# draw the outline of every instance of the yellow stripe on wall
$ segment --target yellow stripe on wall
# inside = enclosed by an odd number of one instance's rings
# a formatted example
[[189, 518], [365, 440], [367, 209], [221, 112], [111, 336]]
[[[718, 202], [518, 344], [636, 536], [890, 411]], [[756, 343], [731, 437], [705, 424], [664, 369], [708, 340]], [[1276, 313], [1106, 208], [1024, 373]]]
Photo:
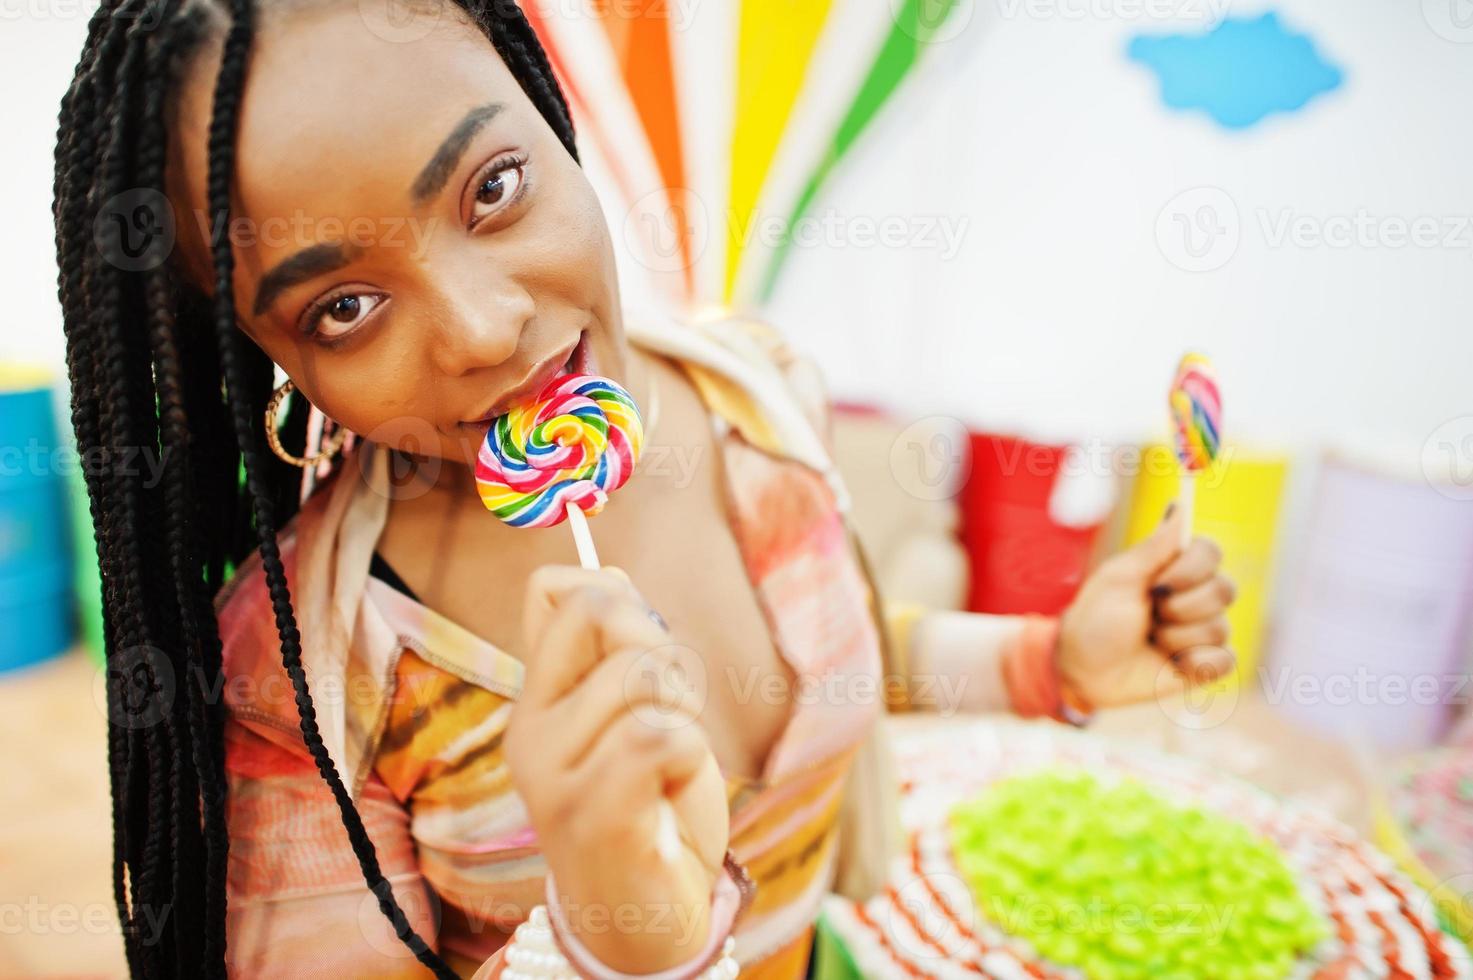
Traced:
[[736, 68], [736, 101], [732, 136], [730, 193], [726, 215], [728, 242], [724, 298], [730, 300], [743, 248], [743, 238], [755, 214], [757, 200], [801, 89], [813, 50], [821, 33], [831, 5], [830, 0], [746, 0], [741, 5]]

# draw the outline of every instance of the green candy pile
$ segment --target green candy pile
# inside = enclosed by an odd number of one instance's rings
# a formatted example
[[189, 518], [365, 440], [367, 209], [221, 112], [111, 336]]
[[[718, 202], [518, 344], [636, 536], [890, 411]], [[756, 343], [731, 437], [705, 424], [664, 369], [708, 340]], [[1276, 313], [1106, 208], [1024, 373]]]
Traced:
[[1005, 780], [951, 809], [949, 820], [954, 856], [976, 899], [979, 911], [1008, 933], [1028, 940], [1040, 954], [1057, 964], [1078, 967], [1094, 980], [1212, 976], [1216, 980], [1277, 980], [1287, 975], [1299, 956], [1329, 935], [1326, 923], [1305, 901], [1275, 845], [1228, 818], [1164, 800], [1133, 779], [1106, 786], [1087, 773], [1071, 770], [1047, 770]]

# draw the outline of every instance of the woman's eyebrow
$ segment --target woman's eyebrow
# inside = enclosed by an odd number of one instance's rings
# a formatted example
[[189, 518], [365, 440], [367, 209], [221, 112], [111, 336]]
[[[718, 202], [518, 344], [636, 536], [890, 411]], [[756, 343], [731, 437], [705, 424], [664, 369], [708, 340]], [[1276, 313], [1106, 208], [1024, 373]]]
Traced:
[[278, 295], [299, 283], [348, 264], [358, 249], [335, 242], [327, 242], [311, 246], [296, 253], [279, 263], [263, 276], [259, 284], [253, 306], [253, 315], [258, 316], [271, 306]]
[[472, 108], [468, 112], [445, 139], [415, 180], [410, 191], [412, 203], [417, 207], [438, 194], [457, 167], [461, 157], [474, 136], [505, 107], [504, 103], [494, 102]]
[[[416, 207], [438, 194], [458, 166], [460, 160], [475, 135], [506, 107], [504, 103], [495, 102], [471, 108], [445, 139], [416, 178], [411, 188], [411, 196]], [[347, 249], [339, 243], [321, 243], [297, 252], [274, 267], [262, 277], [253, 306], [253, 314], [258, 316], [268, 308], [282, 292], [299, 283], [347, 264], [352, 260], [354, 250]]]

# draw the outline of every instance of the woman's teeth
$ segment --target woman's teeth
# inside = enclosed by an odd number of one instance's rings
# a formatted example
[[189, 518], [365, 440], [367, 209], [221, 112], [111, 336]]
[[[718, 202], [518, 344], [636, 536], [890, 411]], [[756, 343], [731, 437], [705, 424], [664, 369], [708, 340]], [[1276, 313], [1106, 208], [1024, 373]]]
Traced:
[[580, 337], [579, 341], [575, 345], [569, 358], [559, 370], [558, 376], [563, 376], [578, 373], [578, 365], [580, 364], [583, 353], [584, 345], [586, 338]]

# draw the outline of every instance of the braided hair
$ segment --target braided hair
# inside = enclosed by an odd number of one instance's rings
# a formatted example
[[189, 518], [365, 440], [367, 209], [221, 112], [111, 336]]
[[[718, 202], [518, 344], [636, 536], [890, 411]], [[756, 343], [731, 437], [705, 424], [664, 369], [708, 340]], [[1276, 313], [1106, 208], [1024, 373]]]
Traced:
[[[411, 927], [379, 865], [375, 849], [319, 731], [276, 531], [297, 509], [300, 472], [267, 451], [260, 421], [272, 388], [274, 366], [237, 328], [228, 227], [236, 132], [254, 23], [253, 0], [105, 0], [90, 21], [85, 48], [60, 109], [53, 188], [59, 295], [63, 310], [73, 425], [85, 476], [102, 580], [109, 720], [108, 745], [114, 848], [112, 882], [130, 973], [138, 978], [225, 976], [226, 854], [222, 647], [212, 599], [252, 550], [259, 553], [306, 746], [334, 797], [365, 882], [400, 940], [438, 977], [456, 976]], [[209, 129], [207, 193], [214, 292], [210, 298], [188, 284], [165, 261], [172, 237], [154, 234], [140, 251], [128, 222], [144, 221], [153, 233], [170, 214], [164, 191], [167, 99], [187, 57], [205, 38], [224, 34]], [[514, 0], [454, 0], [486, 36], [574, 160], [578, 160], [569, 110], [538, 39]], [[283, 441], [301, 446], [307, 415], [299, 399], [283, 424]], [[160, 480], [120, 462], [138, 451], [158, 453]]]

